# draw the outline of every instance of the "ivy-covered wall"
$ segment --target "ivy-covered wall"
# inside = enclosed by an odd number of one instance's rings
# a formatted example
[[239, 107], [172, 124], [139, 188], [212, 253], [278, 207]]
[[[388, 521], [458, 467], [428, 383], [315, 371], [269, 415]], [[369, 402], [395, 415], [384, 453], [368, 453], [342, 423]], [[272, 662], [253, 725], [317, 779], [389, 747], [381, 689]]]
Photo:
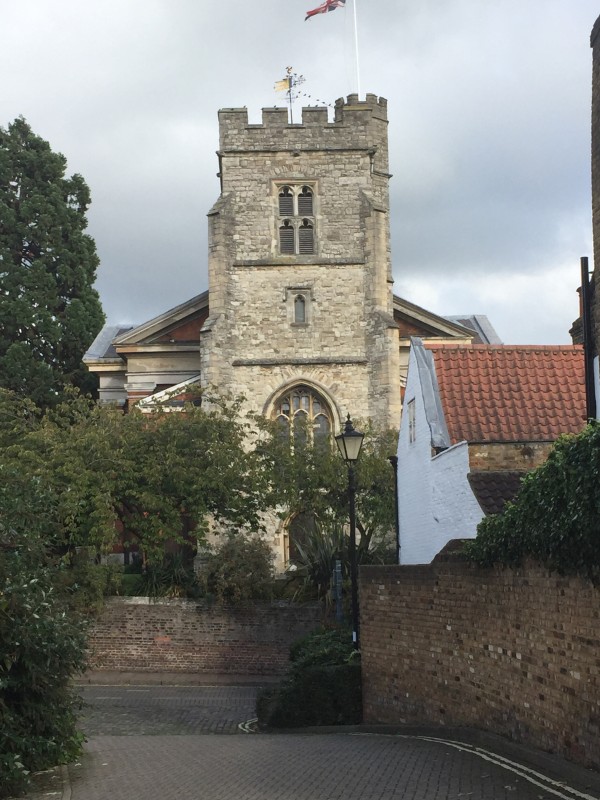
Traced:
[[534, 746], [556, 752], [590, 767], [600, 768], [600, 589], [579, 577], [563, 577], [531, 564], [519, 569], [482, 569], [455, 555], [441, 555], [432, 565], [364, 567], [360, 570], [361, 643], [363, 675], [364, 719], [365, 723], [463, 725], [491, 731]]

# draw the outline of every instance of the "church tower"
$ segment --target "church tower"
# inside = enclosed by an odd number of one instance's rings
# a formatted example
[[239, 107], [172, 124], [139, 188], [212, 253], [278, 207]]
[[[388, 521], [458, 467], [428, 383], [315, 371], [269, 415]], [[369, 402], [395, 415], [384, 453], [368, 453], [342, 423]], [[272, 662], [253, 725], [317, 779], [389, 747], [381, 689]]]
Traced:
[[221, 195], [209, 214], [209, 282], [210, 314], [199, 334], [202, 384], [246, 398], [248, 408], [275, 419], [291, 431], [299, 414], [308, 419], [315, 436], [337, 432], [348, 413], [354, 418], [397, 427], [400, 417], [399, 333], [394, 321], [389, 231], [389, 179], [386, 100], [368, 93], [362, 102], [355, 94], [336, 102], [333, 122], [329, 122], [326, 108], [303, 108], [301, 124], [290, 124], [285, 108], [263, 109], [262, 124], [249, 124], [246, 109], [222, 109], [219, 113]]

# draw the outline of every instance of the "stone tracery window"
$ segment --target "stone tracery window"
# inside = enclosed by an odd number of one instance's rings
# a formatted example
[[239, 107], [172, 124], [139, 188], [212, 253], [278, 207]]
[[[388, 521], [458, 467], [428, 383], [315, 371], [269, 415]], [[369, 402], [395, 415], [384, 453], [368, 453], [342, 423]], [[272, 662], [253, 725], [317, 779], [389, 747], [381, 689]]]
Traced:
[[311, 187], [304, 184], [279, 186], [278, 197], [278, 209], [279, 221], [278, 225], [279, 247], [279, 253], [286, 255], [297, 255], [314, 254], [315, 250], [314, 223], [314, 193]]
[[282, 435], [293, 441], [305, 442], [308, 438], [311, 442], [325, 441], [330, 438], [333, 425], [332, 413], [327, 403], [319, 393], [305, 385], [299, 385], [288, 390], [279, 398], [274, 407], [273, 416], [280, 428]]

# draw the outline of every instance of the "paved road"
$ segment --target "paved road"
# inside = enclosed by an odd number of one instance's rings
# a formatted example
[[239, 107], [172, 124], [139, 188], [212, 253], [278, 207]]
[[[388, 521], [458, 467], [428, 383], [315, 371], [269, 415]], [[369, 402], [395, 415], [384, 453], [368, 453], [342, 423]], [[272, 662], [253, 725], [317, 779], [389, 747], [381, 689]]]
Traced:
[[82, 716], [82, 727], [88, 737], [110, 735], [167, 735], [228, 734], [239, 733], [238, 724], [255, 716], [256, 687], [250, 686], [239, 687], [217, 686], [198, 687], [148, 686], [141, 687], [91, 686], [80, 688], [82, 697], [87, 705]]
[[[466, 744], [441, 740], [431, 736], [372, 733], [355, 730], [332, 733], [247, 734], [238, 726], [253, 716], [255, 688], [249, 687], [112, 687], [85, 687], [82, 692], [89, 705], [83, 721], [89, 740], [82, 761], [69, 767], [62, 800], [339, 800], [533, 800], [599, 800], [600, 779], [582, 770], [570, 768], [559, 760], [541, 759], [537, 766], [529, 757], [528, 766], [522, 766], [513, 752], [501, 755]], [[47, 784], [45, 796], [60, 799], [56, 785]]]

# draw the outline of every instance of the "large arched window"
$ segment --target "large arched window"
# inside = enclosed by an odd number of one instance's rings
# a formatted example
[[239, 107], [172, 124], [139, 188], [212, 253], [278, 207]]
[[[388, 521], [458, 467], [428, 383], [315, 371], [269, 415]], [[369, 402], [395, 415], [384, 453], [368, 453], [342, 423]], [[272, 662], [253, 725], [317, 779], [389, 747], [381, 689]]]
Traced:
[[329, 406], [322, 396], [313, 389], [305, 385], [300, 385], [287, 390], [277, 401], [274, 406], [273, 417], [279, 426], [283, 436], [289, 437], [291, 441], [326, 441], [330, 438], [333, 425], [333, 418]]

